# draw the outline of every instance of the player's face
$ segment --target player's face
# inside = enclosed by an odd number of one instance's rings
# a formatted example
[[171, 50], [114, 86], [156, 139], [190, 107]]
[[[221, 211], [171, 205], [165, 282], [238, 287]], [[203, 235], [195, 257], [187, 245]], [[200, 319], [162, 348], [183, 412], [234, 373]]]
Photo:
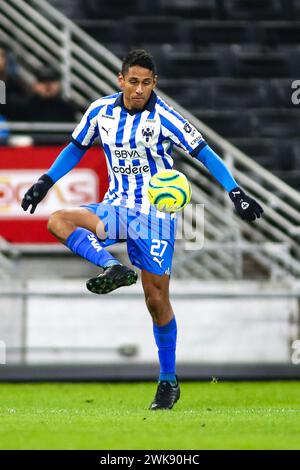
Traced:
[[120, 73], [118, 77], [119, 85], [123, 93], [124, 104], [126, 108], [130, 110], [134, 109], [141, 110], [145, 107], [150, 97], [152, 91], [156, 85], [157, 81], [157, 76], [155, 76], [151, 70], [138, 66], [133, 66], [128, 69], [128, 71], [124, 76]]
[[47, 99], [49, 98], [53, 98], [59, 95], [61, 88], [60, 82], [55, 80], [56, 81], [40, 82], [36, 82], [34, 85], [34, 89], [37, 94], [42, 97]]

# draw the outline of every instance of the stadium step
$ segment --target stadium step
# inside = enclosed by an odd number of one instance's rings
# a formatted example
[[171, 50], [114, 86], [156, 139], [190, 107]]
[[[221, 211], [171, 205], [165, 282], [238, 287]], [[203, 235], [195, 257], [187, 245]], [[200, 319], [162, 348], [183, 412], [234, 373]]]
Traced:
[[296, 142], [291, 141], [290, 139], [256, 138], [244, 138], [242, 139], [233, 139], [232, 143], [264, 167], [272, 171], [278, 170], [287, 171], [291, 171], [295, 169], [297, 165], [296, 153], [297, 151], [296, 146]]
[[211, 19], [218, 18], [219, 14], [219, 9], [218, 0], [201, 0], [201, 2], [198, 0], [158, 0], [163, 13], [165, 14], [178, 16], [182, 18], [189, 18], [193, 19], [198, 17], [199, 18]]
[[190, 25], [190, 39], [193, 43], [201, 46], [203, 45], [207, 46], [213, 44], [237, 44], [255, 42], [255, 25], [247, 22], [215, 21], [211, 21], [193, 20]]
[[127, 26], [126, 22], [121, 22], [115, 19], [105, 19], [97, 20], [85, 19], [76, 21], [77, 25], [99, 42], [105, 44], [109, 43], [124, 42], [124, 38], [127, 34]]
[[[285, 6], [281, 0], [226, 0], [226, 2], [222, 2], [222, 13], [226, 18], [230, 19], [241, 20], [239, 19], [248, 20], [273, 19], [281, 19], [283, 14], [285, 10]], [[285, 5], [290, 1], [286, 0]]]
[[267, 53], [254, 53], [242, 52], [238, 51], [235, 58], [236, 66], [235, 76], [242, 78], [282, 78], [293, 77], [294, 71], [296, 66], [291, 65], [288, 57], [284, 54], [279, 52]]
[[200, 81], [196, 79], [190, 78], [192, 79], [159, 79], [159, 86], [162, 91], [171, 97], [175, 99], [183, 106], [188, 108], [192, 107], [196, 105], [200, 108], [208, 109], [212, 109], [214, 107], [213, 102], [213, 88], [210, 84], [209, 80], [204, 79]]
[[262, 108], [285, 108], [283, 109], [291, 108], [297, 111], [297, 107], [292, 100], [292, 94], [295, 89], [292, 89], [292, 81], [289, 79], [246, 79], [213, 77], [208, 79], [204, 78], [200, 81], [194, 78], [186, 79], [178, 79], [174, 78], [170, 79], [163, 78], [159, 80], [159, 87], [167, 94], [175, 99], [182, 105], [188, 107], [197, 107], [209, 110], [216, 110], [220, 109], [224, 110]]
[[127, 17], [128, 37], [124, 37], [124, 41], [130, 44], [132, 47], [136, 47], [136, 43], [141, 41], [145, 42], [162, 43], [180, 43], [181, 41], [185, 42], [185, 27], [186, 23], [177, 17], [163, 16], [158, 17], [155, 16], [151, 17]]
[[207, 53], [190, 53], [192, 54], [185, 53], [169, 54], [167, 59], [166, 68], [167, 76], [172, 77], [184, 78], [205, 77], [217, 77], [225, 74], [224, 65], [217, 54]]
[[295, 21], [293, 22], [289, 21], [287, 22], [264, 22], [260, 23], [260, 27], [262, 36], [262, 42], [269, 46], [272, 47], [279, 45], [286, 44], [292, 45], [293, 44], [298, 45], [300, 36], [300, 21]]
[[278, 177], [283, 180], [289, 185], [295, 189], [299, 190], [300, 186], [300, 171], [298, 170], [294, 170], [293, 172], [275, 171], [274, 174]]
[[260, 137], [287, 138], [298, 137], [300, 133], [300, 113], [298, 109], [278, 109], [276, 110], [257, 110], [253, 115], [256, 122], [256, 135]]
[[227, 138], [240, 137], [245, 137], [254, 136], [254, 124], [252, 114], [246, 111], [237, 113], [230, 111], [208, 111], [201, 109], [193, 109], [192, 112], [202, 121], [213, 129], [222, 136]]
[[126, 3], [122, 0], [111, 0], [108, 2], [105, 0], [85, 0], [84, 2], [85, 14], [86, 18], [98, 19], [109, 18], [119, 18], [119, 19], [131, 14], [136, 14], [140, 11], [140, 7], [142, 4], [140, 0], [126, 0]]

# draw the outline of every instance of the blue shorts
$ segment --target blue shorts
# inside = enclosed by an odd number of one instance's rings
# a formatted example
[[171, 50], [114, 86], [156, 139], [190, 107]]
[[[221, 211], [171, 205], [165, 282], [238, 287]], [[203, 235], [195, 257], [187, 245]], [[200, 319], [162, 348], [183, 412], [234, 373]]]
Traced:
[[151, 207], [150, 214], [143, 214], [137, 208], [132, 209], [100, 203], [98, 203], [80, 206], [89, 210], [98, 216], [104, 224], [105, 230], [108, 237], [104, 240], [100, 241], [101, 246], [106, 247], [119, 242], [127, 242], [127, 251], [131, 263], [140, 269], [144, 269], [152, 273], [160, 275], [171, 274], [172, 262], [176, 234], [177, 222], [176, 216], [169, 214], [165, 214], [165, 218], [159, 218], [157, 210]]

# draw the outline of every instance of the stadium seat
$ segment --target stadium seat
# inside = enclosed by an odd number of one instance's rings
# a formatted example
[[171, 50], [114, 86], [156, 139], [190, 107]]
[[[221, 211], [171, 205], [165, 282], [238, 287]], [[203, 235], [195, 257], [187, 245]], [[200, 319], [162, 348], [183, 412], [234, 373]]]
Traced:
[[[265, 85], [268, 89], [268, 93], [272, 96], [273, 107], [282, 108], [286, 108], [291, 107], [297, 110], [297, 105], [294, 104], [292, 100], [292, 93], [297, 90], [292, 89], [292, 83], [291, 79], [272, 79]], [[297, 96], [300, 98], [300, 95]]]
[[287, 172], [294, 171], [299, 169], [299, 160], [297, 160], [298, 148], [294, 144], [294, 139], [290, 139], [288, 140], [281, 141], [281, 144], [279, 146], [278, 161], [278, 165], [281, 170]]
[[201, 2], [198, 0], [159, 0], [160, 5], [162, 9], [163, 14], [170, 15], [175, 15], [180, 17], [189, 18], [209, 19], [218, 18], [218, 0], [201, 0]]
[[298, 79], [300, 76], [300, 49], [299, 45], [289, 45], [281, 44], [276, 47], [276, 51], [281, 54], [285, 56], [287, 61], [289, 65], [290, 75], [291, 78]]
[[124, 39], [127, 35], [127, 30], [125, 22], [120, 23], [119, 21], [110, 19], [100, 20], [83, 20], [77, 21], [77, 24], [95, 39], [101, 43], [105, 45], [109, 43], [124, 42]]
[[128, 40], [132, 46], [139, 41], [157, 43], [177, 43], [184, 39], [183, 33], [184, 29], [182, 24], [179, 18], [163, 17], [156, 17], [153, 16], [149, 17], [131, 17], [127, 18], [128, 32]]
[[159, 86], [161, 90], [167, 94], [172, 98], [177, 100], [181, 105], [188, 108], [197, 106], [197, 108], [211, 109], [213, 107], [212, 96], [212, 87], [209, 80], [188, 79], [180, 80], [172, 79], [174, 80], [166, 80], [162, 79], [164, 80], [159, 80]]
[[225, 17], [229, 19], [241, 19], [250, 20], [273, 19], [282, 19], [283, 7], [281, 0], [227, 0], [224, 2], [222, 2], [222, 11]]
[[300, 137], [296, 138], [295, 138], [290, 141], [293, 149], [294, 163], [294, 168], [299, 170], [300, 166]]
[[224, 44], [237, 44], [251, 42], [253, 35], [253, 27], [250, 23], [242, 22], [230, 22], [216, 21], [212, 22], [202, 21], [193, 21], [190, 26], [190, 33], [192, 42], [199, 47], [202, 45], [208, 45], [220, 43]]
[[295, 165], [295, 158], [293, 148], [289, 142], [283, 141], [281, 139], [251, 138], [252, 139], [245, 138], [241, 139], [232, 139], [232, 143], [249, 156], [255, 160], [255, 161], [271, 171], [280, 170], [288, 171], [293, 169]]
[[271, 105], [270, 96], [264, 86], [263, 81], [257, 80], [246, 80], [233, 79], [225, 80], [221, 79], [220, 81], [217, 80], [212, 83], [213, 93], [213, 106], [215, 109], [248, 108], [254, 108], [267, 107]]
[[262, 33], [262, 38], [264, 43], [271, 47], [284, 44], [293, 44], [298, 45], [300, 41], [300, 22], [297, 23], [289, 21], [290, 22], [264, 22], [260, 24], [260, 28]]
[[230, 139], [234, 137], [248, 137], [253, 135], [253, 128], [251, 120], [251, 114], [246, 112], [241, 112], [238, 114], [234, 112], [230, 111], [208, 111], [200, 109], [192, 109], [193, 113], [201, 120], [222, 136]]
[[168, 75], [170, 78], [174, 77], [183, 78], [212, 77], [220, 75], [222, 70], [222, 65], [218, 59], [218, 57], [211, 54], [173, 54], [168, 57], [167, 65]]
[[155, 42], [146, 42], [142, 40], [142, 41], [137, 42], [138, 46], [150, 51], [155, 59], [165, 64], [167, 57], [173, 54], [180, 53], [189, 53], [193, 52], [190, 43], [185, 43], [187, 42], [168, 44], [170, 43], [162, 43], [162, 44]]
[[290, 12], [290, 16], [289, 19], [294, 20], [299, 20], [300, 18], [300, 0], [289, 0], [291, 4], [291, 6], [290, 4], [288, 9], [287, 7], [288, 12]]
[[270, 53], [254, 53], [238, 52], [236, 55], [236, 76], [242, 78], [278, 78], [289, 77], [293, 75], [292, 71], [290, 68], [288, 58], [283, 54], [274, 52]]
[[[266, 48], [262, 48], [260, 44], [254, 43], [247, 43], [235, 44], [227, 43], [229, 44], [223, 43], [212, 43], [203, 47], [203, 45], [197, 44], [194, 45], [194, 50], [201, 52], [209, 50], [209, 51], [217, 53], [221, 57], [225, 54], [229, 54], [234, 57], [237, 52], [242, 51], [246, 53], [261, 53]], [[231, 56], [229, 59], [232, 60]]]
[[113, 43], [107, 42], [103, 43], [103, 45], [114, 54], [121, 60], [125, 57], [128, 52], [128, 48], [126, 44], [118, 42], [111, 42]]
[[285, 109], [287, 110], [279, 109], [272, 110], [257, 110], [255, 114], [256, 127], [255, 130], [257, 136], [265, 137], [284, 138], [298, 137], [300, 133], [300, 110], [296, 109], [297, 110]]
[[120, 22], [120, 18], [131, 14], [135, 15], [139, 11], [140, 5], [140, 0], [126, 0], [126, 3], [122, 0], [109, 0], [109, 2], [105, 0], [85, 0], [84, 5], [86, 18], [95, 19], [105, 19], [109, 18], [116, 19]]
[[275, 175], [281, 179], [283, 179], [286, 183], [292, 187], [297, 190], [299, 190], [300, 186], [300, 172], [299, 170], [295, 170], [291, 172], [287, 171], [280, 171], [274, 172]]

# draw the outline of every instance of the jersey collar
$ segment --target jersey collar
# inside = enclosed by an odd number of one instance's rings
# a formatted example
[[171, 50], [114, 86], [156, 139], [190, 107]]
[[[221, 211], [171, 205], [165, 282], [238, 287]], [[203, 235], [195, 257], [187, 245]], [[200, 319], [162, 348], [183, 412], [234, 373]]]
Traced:
[[[155, 105], [157, 97], [156, 93], [153, 90], [148, 101], [146, 105], [141, 112], [147, 110], [151, 112], [154, 110]], [[121, 91], [117, 97], [115, 101], [114, 106], [115, 107], [119, 106], [123, 108], [130, 114], [135, 114], [141, 111], [135, 110], [129, 110], [126, 108], [125, 108], [123, 100], [123, 94]]]

